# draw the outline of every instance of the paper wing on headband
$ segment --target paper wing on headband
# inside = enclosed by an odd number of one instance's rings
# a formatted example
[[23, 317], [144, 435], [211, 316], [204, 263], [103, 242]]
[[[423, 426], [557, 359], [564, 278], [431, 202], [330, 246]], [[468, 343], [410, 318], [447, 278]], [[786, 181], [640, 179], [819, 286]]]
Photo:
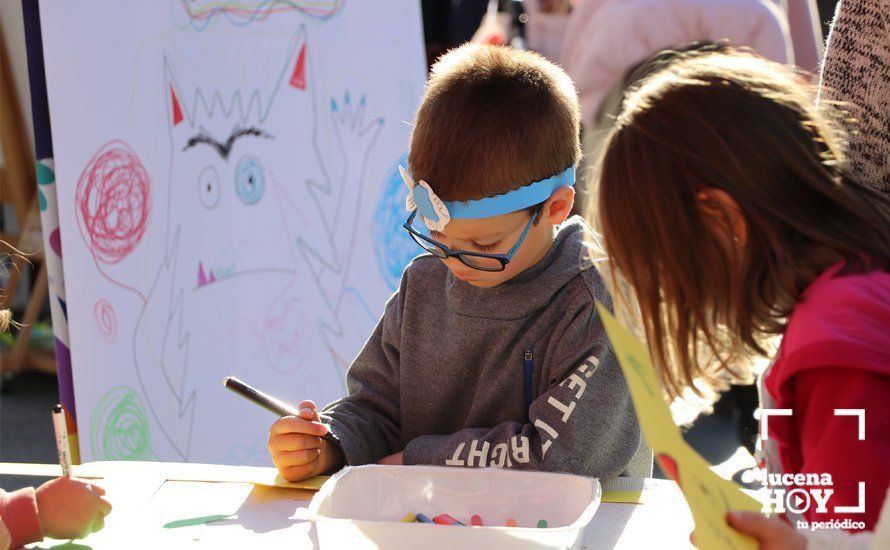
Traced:
[[407, 211], [418, 211], [426, 226], [433, 231], [442, 231], [451, 219], [448, 209], [445, 204], [435, 193], [427, 183], [422, 180], [417, 184], [403, 167], [399, 165], [399, 170], [403, 180], [410, 190], [406, 202]]
[[546, 201], [557, 188], [573, 186], [575, 181], [575, 166], [570, 166], [559, 173], [503, 194], [469, 201], [442, 201], [425, 181], [415, 182], [403, 167], [399, 166], [400, 173], [409, 190], [406, 207], [410, 211], [417, 210], [429, 230], [442, 231], [451, 219], [476, 219], [496, 216], [518, 211]]

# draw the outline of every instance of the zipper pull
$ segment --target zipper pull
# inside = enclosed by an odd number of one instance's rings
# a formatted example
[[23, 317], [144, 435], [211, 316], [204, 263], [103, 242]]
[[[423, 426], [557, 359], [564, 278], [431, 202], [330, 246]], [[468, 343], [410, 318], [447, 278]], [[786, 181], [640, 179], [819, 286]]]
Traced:
[[532, 403], [533, 377], [533, 358], [532, 349], [527, 349], [524, 354], [523, 376], [524, 378], [524, 401], [525, 421], [529, 423], [529, 410]]

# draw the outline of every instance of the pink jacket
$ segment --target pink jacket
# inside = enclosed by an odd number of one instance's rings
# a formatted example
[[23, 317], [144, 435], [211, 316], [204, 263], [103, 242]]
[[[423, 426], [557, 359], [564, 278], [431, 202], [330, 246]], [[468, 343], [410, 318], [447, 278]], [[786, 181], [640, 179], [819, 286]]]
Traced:
[[661, 50], [686, 44], [696, 40], [715, 40], [728, 39], [732, 45], [749, 47], [765, 57], [781, 63], [793, 62], [794, 56], [787, 15], [784, 10], [786, 2], [810, 1], [806, 0], [581, 0], [576, 6], [569, 19], [560, 62], [575, 82], [580, 98], [584, 125], [591, 127], [604, 99], [616, 83], [623, 78], [628, 70]]
[[0, 489], [0, 550], [6, 550], [10, 548], [17, 548], [29, 543], [42, 540], [43, 534], [38, 514], [35, 490], [31, 488], [26, 488], [10, 493]]

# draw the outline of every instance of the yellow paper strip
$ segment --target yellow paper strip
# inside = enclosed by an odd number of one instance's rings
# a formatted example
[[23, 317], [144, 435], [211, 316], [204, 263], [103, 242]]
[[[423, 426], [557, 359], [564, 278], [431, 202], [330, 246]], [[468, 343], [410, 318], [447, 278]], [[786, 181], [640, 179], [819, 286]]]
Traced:
[[643, 492], [641, 491], [604, 490], [602, 496], [602, 502], [609, 503], [616, 503], [639, 504], [644, 503]]
[[729, 527], [726, 521], [726, 513], [731, 509], [750, 511], [760, 511], [761, 503], [743, 493], [738, 485], [722, 478], [710, 470], [708, 463], [686, 443], [672, 418], [653, 365], [645, 347], [633, 334], [623, 327], [607, 309], [598, 303], [599, 313], [627, 381], [633, 403], [645, 437], [661, 467], [681, 488], [692, 513], [695, 524], [695, 541], [698, 548], [745, 549], [753, 550], [757, 547], [755, 540], [743, 535]]

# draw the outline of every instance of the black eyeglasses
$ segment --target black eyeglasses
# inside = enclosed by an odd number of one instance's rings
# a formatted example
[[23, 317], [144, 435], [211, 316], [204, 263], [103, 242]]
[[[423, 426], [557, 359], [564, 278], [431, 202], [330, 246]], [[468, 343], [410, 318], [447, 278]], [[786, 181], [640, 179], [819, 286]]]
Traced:
[[424, 235], [413, 228], [412, 224], [417, 214], [416, 209], [411, 214], [403, 226], [418, 245], [428, 252], [442, 259], [446, 259], [450, 257], [455, 257], [464, 264], [474, 269], [490, 272], [497, 272], [504, 271], [506, 267], [519, 248], [540, 212], [536, 210], [522, 232], [518, 240], [506, 254], [490, 254], [478, 252], [461, 250], [453, 251], [444, 244]]

